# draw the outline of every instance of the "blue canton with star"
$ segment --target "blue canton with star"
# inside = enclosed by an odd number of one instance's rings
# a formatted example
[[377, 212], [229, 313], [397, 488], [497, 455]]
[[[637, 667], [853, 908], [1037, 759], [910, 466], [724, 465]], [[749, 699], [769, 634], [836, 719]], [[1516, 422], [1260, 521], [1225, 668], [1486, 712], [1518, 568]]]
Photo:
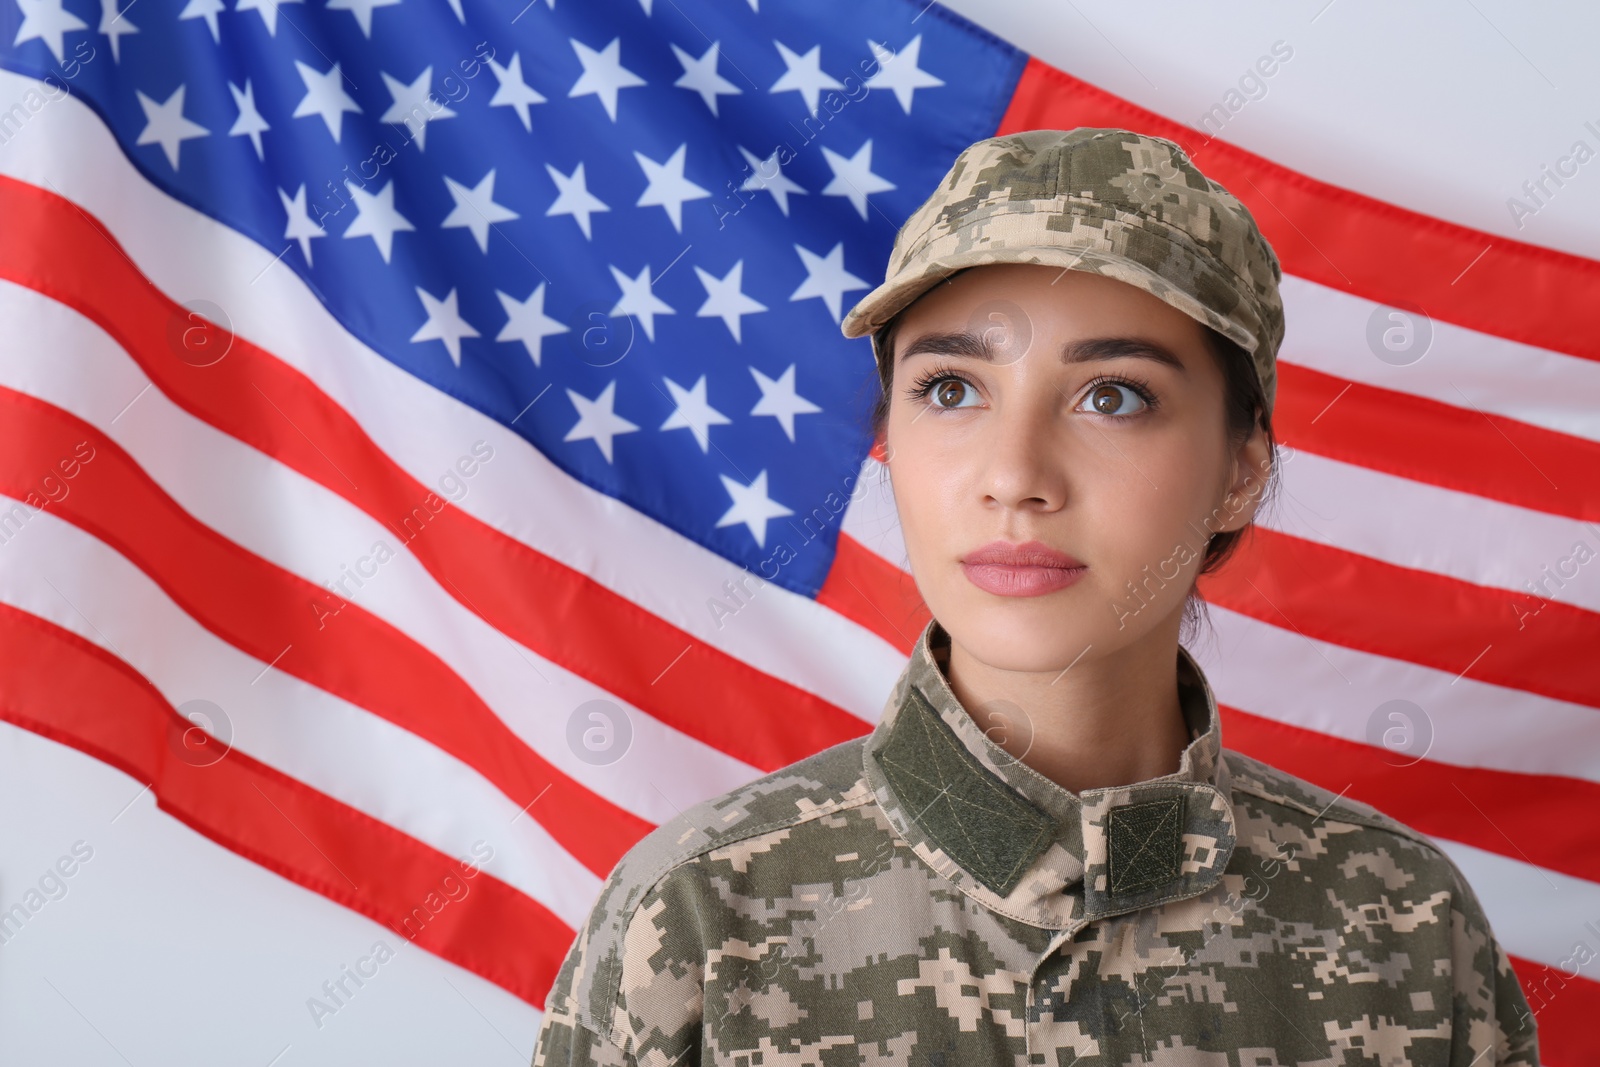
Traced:
[[0, 23], [0, 67], [65, 86], [103, 118], [136, 168], [164, 191], [260, 243], [264, 268], [297, 271], [344, 327], [398, 366], [519, 433], [564, 471], [781, 586], [814, 597], [829, 572], [842, 514], [870, 444], [867, 419], [878, 390], [869, 341], [839, 335], [841, 314], [880, 281], [897, 227], [932, 190], [961, 148], [995, 131], [1027, 57], [935, 4], [833, 0], [532, 0], [1, 0], [13, 17]]

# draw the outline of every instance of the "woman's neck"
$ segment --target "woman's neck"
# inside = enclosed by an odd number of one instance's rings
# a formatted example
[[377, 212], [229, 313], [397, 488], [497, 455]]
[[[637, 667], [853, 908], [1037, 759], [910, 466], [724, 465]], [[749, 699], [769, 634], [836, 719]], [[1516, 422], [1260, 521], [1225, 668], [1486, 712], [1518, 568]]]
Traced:
[[952, 640], [943, 666], [953, 693], [980, 729], [1015, 758], [1070, 792], [1130, 784], [1170, 774], [1179, 769], [1181, 754], [1191, 739], [1179, 697], [1176, 668], [1176, 636], [1163, 640], [1153, 633], [1151, 639], [1100, 658], [1085, 653], [1064, 672], [1035, 674], [996, 669], [978, 662]]

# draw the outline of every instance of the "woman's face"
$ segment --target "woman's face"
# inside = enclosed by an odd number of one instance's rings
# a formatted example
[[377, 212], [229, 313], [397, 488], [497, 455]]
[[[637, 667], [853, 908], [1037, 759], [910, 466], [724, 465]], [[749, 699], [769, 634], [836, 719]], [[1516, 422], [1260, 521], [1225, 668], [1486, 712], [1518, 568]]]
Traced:
[[[1091, 646], [1103, 656], [1167, 625], [1174, 636], [1211, 532], [1242, 528], [1254, 514], [1269, 454], [1261, 431], [1235, 453], [1225, 438], [1224, 379], [1198, 322], [1145, 291], [1108, 277], [1038, 265], [1008, 264], [972, 268], [930, 291], [904, 312], [896, 329], [892, 392], [885, 434], [890, 475], [913, 575], [932, 616], [975, 658], [1000, 670], [1058, 671]], [[1070, 558], [1045, 568], [976, 563], [971, 556], [992, 543], [1039, 543]]]

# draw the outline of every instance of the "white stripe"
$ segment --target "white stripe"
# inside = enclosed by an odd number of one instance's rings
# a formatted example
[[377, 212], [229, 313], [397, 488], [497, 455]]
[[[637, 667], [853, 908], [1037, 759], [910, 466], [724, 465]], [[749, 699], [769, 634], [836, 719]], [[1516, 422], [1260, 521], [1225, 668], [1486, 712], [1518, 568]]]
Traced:
[[1281, 482], [1276, 498], [1255, 517], [1260, 525], [1325, 545], [1410, 568], [1516, 592], [1521, 596], [1506, 598], [1504, 621], [1511, 630], [1521, 629], [1525, 614], [1536, 613], [1544, 599], [1600, 612], [1600, 582], [1590, 572], [1600, 573], [1600, 526], [1410, 480], [1300, 450], [1284, 450], [1277, 472]]
[[[580, 677], [516, 645], [444, 591], [411, 553], [399, 550], [383, 564], [372, 562], [376, 544], [397, 550], [403, 540], [337, 494], [181, 410], [150, 384], [138, 366], [106, 333], [77, 312], [34, 291], [0, 280], [0, 320], [16, 324], [0, 336], [0, 384], [41, 398], [93, 424], [124, 449], [185, 510], [235, 543], [318, 586], [337, 579], [364, 559], [372, 577], [345, 583], [349, 601], [377, 615], [444, 661], [529, 746], [584, 786], [652, 823], [666, 822], [681, 805], [742, 785], [761, 772], [655, 720]], [[568, 717], [575, 708], [601, 698], [619, 705], [632, 727], [629, 755], [600, 767], [579, 759], [568, 739]]]
[[[1511, 954], [1572, 972], [1575, 945], [1586, 944], [1589, 958], [1600, 957], [1600, 884], [1546, 869], [1454, 841], [1433, 839], [1458, 867], [1480, 901], [1497, 940]], [[1591, 964], [1580, 976], [1594, 982], [1598, 977]], [[1541, 1006], [1531, 994], [1527, 997], [1536, 1012]]]
[[[1205, 640], [1190, 649], [1201, 664], [1219, 702], [1262, 717], [1352, 741], [1382, 746], [1385, 731], [1395, 729], [1387, 758], [1400, 765], [1421, 756], [1441, 763], [1600, 781], [1600, 711], [1403, 661], [1320, 641], [1212, 604], [1207, 608], [1215, 625], [1216, 641]], [[1411, 701], [1420, 712], [1385, 705], [1396, 699]]]
[[1383, 319], [1389, 311], [1383, 305], [1286, 274], [1279, 288], [1285, 307], [1286, 333], [1279, 360], [1317, 370], [1334, 377], [1433, 400], [1464, 410], [1497, 414], [1560, 433], [1600, 442], [1600, 362], [1542, 349], [1438, 320], [1431, 320], [1432, 344], [1415, 363], [1399, 367], [1378, 358], [1367, 339], [1368, 322], [1376, 315]]
[[[874, 723], [888, 689], [904, 665], [904, 656], [880, 637], [807, 598], [768, 584], [730, 619], [718, 619], [709, 602], [752, 580], [744, 569], [566, 474], [518, 435], [385, 360], [342, 328], [299, 277], [250, 239], [160, 192], [135, 171], [100, 119], [73, 96], [50, 103], [50, 138], [38, 137], [31, 122], [0, 153], [0, 172], [72, 199], [100, 221], [158, 287], [181, 302], [204, 298], [227, 310], [233, 330], [302, 372], [354, 417], [376, 444], [410, 474], [431, 488], [462, 454], [462, 444], [486, 439], [497, 455], [459, 505], [481, 521], [584, 574], [704, 643]], [[576, 419], [552, 389], [525, 418]], [[0, 100], [17, 99], [41, 82], [0, 70]]]
[[139, 569], [107, 545], [45, 509], [36, 510], [0, 551], [0, 601], [55, 623], [123, 660], [151, 682], [174, 708], [202, 698], [220, 707], [232, 725], [232, 747], [455, 858], [472, 855], [474, 841], [487, 841], [496, 851], [486, 870], [543, 904], [577, 930], [598, 893], [599, 880], [561, 848], [547, 832], [472, 768], [407, 731], [239, 651], [200, 626]]

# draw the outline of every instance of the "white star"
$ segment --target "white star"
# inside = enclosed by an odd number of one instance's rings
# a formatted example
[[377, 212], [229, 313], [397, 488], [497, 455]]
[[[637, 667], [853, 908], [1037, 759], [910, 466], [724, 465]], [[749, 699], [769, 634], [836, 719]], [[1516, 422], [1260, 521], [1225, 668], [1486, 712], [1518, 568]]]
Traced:
[[228, 86], [239, 115], [229, 131], [230, 136], [249, 136], [258, 155], [258, 160], [264, 159], [261, 133], [271, 128], [258, 109], [253, 98], [253, 89], [248, 78], [242, 91], [229, 81]]
[[571, 176], [563, 175], [550, 164], [546, 164], [547, 172], [558, 188], [558, 196], [546, 213], [547, 216], [566, 214], [574, 216], [586, 238], [591, 238], [591, 227], [590, 216], [595, 212], [609, 211], [609, 206], [587, 191], [584, 164], [579, 162]]
[[189, 0], [177, 18], [181, 19], [204, 18], [215, 43], [220, 43], [217, 13], [226, 10], [224, 0]]
[[712, 42], [710, 47], [698, 60], [675, 44], [671, 46], [685, 73], [673, 85], [699, 93], [714, 116], [718, 114], [718, 94], [729, 95], [740, 94], [742, 90], [718, 74], [716, 69], [719, 56], [719, 42]]
[[843, 262], [843, 242], [838, 242], [826, 257], [818, 256], [798, 244], [794, 246], [807, 271], [807, 277], [790, 297], [791, 301], [813, 298], [822, 298], [836, 324], [840, 321], [842, 296], [845, 291], [871, 288], [870, 284], [847, 271]]
[[347, 239], [362, 236], [372, 236], [385, 263], [389, 263], [394, 234], [401, 231], [411, 231], [416, 228], [394, 208], [394, 181], [390, 181], [376, 195], [370, 194], [347, 179], [345, 183], [357, 205], [358, 215], [349, 225], [343, 235]]
[[754, 367], [749, 367], [762, 393], [762, 397], [752, 409], [750, 415], [771, 415], [778, 420], [791, 442], [795, 441], [794, 426], [794, 417], [798, 414], [821, 412], [821, 408], [795, 393], [795, 365], [791, 364], [778, 380], [768, 378]]
[[403, 123], [416, 140], [420, 151], [424, 150], [427, 123], [457, 116], [431, 93], [431, 64], [409, 85], [385, 73], [380, 72], [394, 101], [379, 119], [384, 122]]
[[603, 50], [596, 52], [575, 39], [569, 39], [584, 70], [567, 95], [571, 97], [593, 93], [599, 97], [609, 117], [615, 122], [619, 90], [625, 88], [645, 85], [646, 81], [620, 65], [620, 38], [614, 38]]
[[870, 137], [854, 156], [847, 158], [825, 147], [821, 150], [835, 176], [822, 191], [824, 195], [844, 196], [849, 199], [863, 219], [867, 219], [867, 198], [869, 194], [895, 189], [896, 185], [871, 172], [871, 158], [872, 142]]
[[493, 201], [495, 170], [491, 168], [477, 186], [470, 188], [447, 177], [445, 181], [455, 203], [454, 208], [441, 224], [441, 228], [464, 227], [469, 229], [482, 251], [486, 253], [491, 224], [520, 218], [517, 213]]
[[879, 64], [879, 70], [864, 84], [868, 90], [881, 89], [892, 90], [906, 114], [911, 112], [913, 91], [918, 88], [943, 86], [945, 82], [917, 66], [923, 37], [919, 33], [898, 53], [891, 52], [886, 46], [868, 39], [868, 44]]
[[690, 428], [703, 453], [709, 452], [709, 426], [720, 424], [730, 424], [731, 420], [710, 406], [706, 394], [706, 376], [702, 375], [692, 389], [687, 390], [668, 378], [663, 378], [671, 394], [676, 406], [674, 411], [659, 428], [664, 431], [675, 428]]
[[299, 3], [303, 0], [238, 0], [234, 11], [258, 10], [271, 36], [275, 36], [277, 19], [280, 5], [291, 3]]
[[442, 341], [456, 366], [460, 366], [460, 343], [463, 338], [480, 336], [479, 332], [464, 320], [459, 313], [456, 288], [451, 288], [442, 301], [435, 298], [419, 285], [416, 291], [424, 306], [427, 318], [423, 325], [409, 338], [413, 343], [436, 339]]
[[778, 161], [779, 151], [775, 149], [767, 159], [761, 160], [741, 146], [739, 150], [752, 170], [752, 174], [741, 186], [741, 191], [762, 190], [769, 192], [777, 203], [782, 214], [787, 217], [789, 209], [788, 196], [792, 193], [805, 195], [808, 191], [784, 175]]
[[541, 364], [542, 338], [570, 331], [568, 327], [544, 314], [545, 282], [540, 282], [525, 301], [519, 301], [504, 292], [495, 292], [509, 320], [496, 337], [496, 342], [522, 342], [537, 367]]
[[514, 53], [509, 64], [503, 67], [491, 58], [488, 62], [499, 84], [490, 102], [490, 106], [508, 106], [514, 108], [526, 130], [531, 131], [531, 120], [528, 105], [546, 102], [546, 98], [524, 82], [519, 53]]
[[[120, 37], [138, 32], [138, 27], [125, 17], [125, 11], [117, 11], [117, 0], [101, 0], [101, 18], [98, 28], [99, 32], [107, 36], [110, 41], [114, 62], [120, 62]], [[133, 6], [130, 0], [129, 7]]]
[[803, 56], [790, 50], [782, 42], [774, 41], [786, 65], [786, 71], [771, 87], [770, 92], [795, 91], [800, 93], [811, 115], [817, 115], [820, 92], [824, 89], [838, 89], [844, 87], [841, 83], [820, 69], [820, 45], [815, 46]]
[[741, 523], [746, 524], [759, 546], [763, 547], [768, 519], [794, 514], [792, 510], [770, 499], [767, 494], [767, 470], [762, 470], [748, 487], [723, 474], [719, 476], [733, 503], [718, 521], [717, 526], [721, 527]]
[[[465, 21], [464, 13], [461, 0], [448, 0], [452, 11], [460, 22], [464, 25]], [[549, 0], [552, 9], [554, 5], [554, 0]]]
[[593, 439], [599, 447], [608, 463], [613, 461], [613, 437], [624, 433], [637, 431], [639, 427], [615, 413], [613, 409], [616, 381], [612, 380], [597, 398], [591, 401], [569, 388], [566, 393], [579, 414], [579, 420], [563, 439], [568, 442], [576, 440]]
[[647, 187], [636, 202], [636, 206], [663, 206], [676, 230], [682, 233], [682, 204], [687, 200], [709, 197], [709, 191], [688, 180], [684, 175], [686, 141], [663, 163], [658, 164], [637, 151], [633, 154], [649, 180]]
[[340, 138], [343, 112], [361, 113], [359, 105], [344, 91], [339, 63], [335, 62], [327, 73], [320, 72], [297, 59], [295, 65], [307, 90], [306, 95], [297, 105], [292, 117], [317, 115], [322, 118], [336, 143]]
[[697, 317], [721, 317], [732, 333], [736, 341], [742, 343], [741, 330], [741, 315], [767, 310], [766, 306], [742, 293], [742, 259], [737, 261], [726, 277], [719, 279], [696, 265], [695, 270], [708, 295], [706, 300], [697, 312]]
[[285, 239], [298, 241], [303, 255], [309, 267], [312, 261], [311, 237], [326, 237], [326, 231], [319, 223], [311, 219], [307, 211], [306, 187], [303, 182], [294, 197], [290, 198], [281, 188], [277, 191], [287, 216], [287, 224], [284, 234]]
[[326, 7], [330, 10], [348, 10], [352, 12], [364, 36], [370, 40], [373, 10], [379, 7], [398, 5], [402, 0], [328, 0]]
[[204, 127], [185, 118], [182, 113], [186, 86], [180, 85], [165, 102], [157, 103], [141, 91], [136, 91], [139, 103], [144, 112], [147, 123], [136, 139], [137, 145], [160, 144], [172, 169], [178, 170], [179, 149], [182, 141], [205, 136], [210, 132]]
[[622, 292], [622, 296], [608, 314], [614, 316], [623, 314], [640, 317], [648, 339], [654, 340], [654, 315], [675, 314], [674, 309], [653, 294], [650, 268], [648, 263], [635, 278], [630, 278], [613, 265], [609, 267], [614, 279]]
[[23, 19], [13, 42], [14, 46], [35, 38], [43, 40], [59, 63], [64, 60], [64, 34], [71, 31], [88, 28], [87, 24], [64, 8], [63, 0], [17, 0], [23, 14]]

